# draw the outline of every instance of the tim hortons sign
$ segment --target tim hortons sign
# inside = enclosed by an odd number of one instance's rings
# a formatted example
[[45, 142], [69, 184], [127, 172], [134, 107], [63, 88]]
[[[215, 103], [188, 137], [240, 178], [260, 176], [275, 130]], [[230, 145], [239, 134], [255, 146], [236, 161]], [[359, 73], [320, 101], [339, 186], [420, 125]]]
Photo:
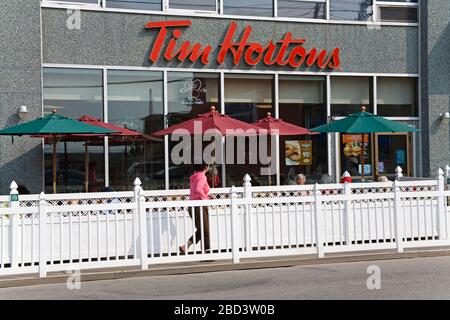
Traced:
[[[267, 65], [289, 66], [295, 68], [306, 65], [308, 67], [315, 65], [320, 69], [339, 69], [340, 65], [340, 48], [335, 48], [329, 53], [325, 49], [319, 50], [315, 48], [307, 49], [303, 46], [307, 42], [306, 38], [294, 38], [291, 32], [287, 32], [281, 40], [271, 40], [265, 45], [254, 42], [249, 42], [250, 35], [252, 34], [252, 27], [248, 24], [239, 39], [233, 39], [236, 33], [237, 25], [235, 22], [231, 22], [223, 42], [219, 45], [220, 49], [216, 59], [219, 64], [223, 64], [227, 55], [232, 55], [234, 65], [239, 64], [243, 59], [247, 65], [256, 65], [260, 63]], [[189, 20], [175, 21], [151, 22], [146, 24], [145, 29], [158, 29], [158, 33], [151, 49], [149, 58], [154, 64], [162, 54], [166, 60], [170, 61], [176, 59], [183, 62], [188, 58], [192, 63], [199, 61], [205, 65], [210, 63], [211, 55], [213, 48], [210, 44], [204, 45], [188, 41], [180, 42], [179, 39], [183, 33], [181, 28], [191, 26], [192, 22]], [[167, 46], [163, 45], [169, 40]]]

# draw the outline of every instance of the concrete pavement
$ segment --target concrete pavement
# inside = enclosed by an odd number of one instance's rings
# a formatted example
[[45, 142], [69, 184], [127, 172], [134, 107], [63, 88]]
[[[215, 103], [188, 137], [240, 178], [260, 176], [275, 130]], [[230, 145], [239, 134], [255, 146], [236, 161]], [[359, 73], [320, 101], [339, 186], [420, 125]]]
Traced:
[[[0, 289], [0, 299], [176, 299], [244, 299], [407, 299], [450, 299], [450, 257], [437, 257], [359, 262], [334, 263], [323, 265], [298, 266], [272, 269], [241, 270], [193, 274], [135, 278], [89, 282], [82, 282], [80, 289], [69, 290], [65, 284], [56, 284]], [[379, 267], [381, 289], [368, 290], [367, 279], [372, 275], [367, 273], [369, 265]]]
[[[446, 256], [450, 256], [450, 250], [447, 246], [440, 249], [432, 248], [423, 248], [419, 251], [410, 250], [400, 253], [390, 250], [383, 250], [368, 252], [336, 253], [332, 254], [328, 254], [323, 258], [318, 259], [316, 255], [308, 255], [277, 257], [273, 257], [251, 258], [243, 259], [237, 265], [228, 260], [221, 260], [210, 262], [186, 262], [163, 264], [150, 265], [148, 270], [143, 270], [139, 267], [129, 267], [94, 269], [86, 269], [82, 271], [79, 278], [83, 282], [89, 281], [108, 280], [141, 277], [188, 274], [238, 270], [243, 270], [286, 267], [305, 265], [312, 265], [364, 261], [374, 261], [392, 259], [402, 259]], [[68, 277], [67, 272], [48, 272], [47, 277], [39, 278], [38, 274], [22, 274], [10, 276], [0, 276], [0, 288], [48, 284], [65, 283]]]

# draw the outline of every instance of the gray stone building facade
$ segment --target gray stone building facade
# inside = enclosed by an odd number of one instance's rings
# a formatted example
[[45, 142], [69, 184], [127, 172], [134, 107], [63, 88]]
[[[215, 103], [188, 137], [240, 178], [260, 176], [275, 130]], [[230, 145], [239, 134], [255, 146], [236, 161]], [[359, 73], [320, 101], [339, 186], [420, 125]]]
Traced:
[[[333, 112], [347, 103], [336, 91], [343, 86], [339, 77], [368, 79], [370, 101], [362, 102], [380, 110], [384, 100], [400, 101], [406, 99], [389, 92], [389, 79], [413, 79], [416, 86], [412, 93], [416, 110], [408, 114], [389, 114], [392, 118], [422, 129], [421, 133], [405, 137], [407, 155], [396, 154], [399, 165], [408, 162], [408, 174], [413, 176], [433, 176], [438, 168], [450, 164], [450, 135], [448, 119], [439, 118], [439, 114], [449, 111], [450, 77], [450, 37], [449, 33], [450, 3], [443, 0], [394, 2], [385, 8], [376, 5], [362, 6], [366, 1], [354, 1], [360, 9], [370, 13], [368, 21], [356, 21], [352, 18], [333, 18], [333, 7], [338, 0], [317, 1], [317, 5], [326, 6], [323, 18], [265, 17], [248, 14], [241, 16], [222, 14], [225, 5], [218, 1], [217, 12], [209, 13], [166, 9], [170, 2], [163, 0], [163, 11], [147, 11], [136, 8], [120, 8], [108, 7], [108, 1], [66, 1], [17, 0], [0, 2], [0, 127], [5, 128], [42, 115], [62, 100], [67, 101], [73, 92], [63, 94], [56, 92], [51, 78], [60, 70], [98, 70], [103, 84], [89, 101], [113, 109], [119, 94], [107, 101], [114, 90], [108, 77], [116, 71], [150, 71], [161, 72], [163, 86], [160, 98], [152, 98], [156, 109], [160, 103], [163, 117], [170, 113], [172, 90], [167, 87], [174, 72], [208, 73], [217, 74], [218, 95], [210, 99], [224, 111], [237, 103], [237, 98], [227, 98], [234, 85], [226, 80], [230, 75], [271, 76], [274, 84], [271, 99], [262, 102], [271, 104], [276, 115], [281, 115], [279, 105], [290, 99], [281, 96], [290, 94], [280, 81], [288, 76], [309, 77], [323, 77], [323, 102], [327, 118], [340, 115]], [[247, 25], [252, 28], [248, 41], [265, 46], [269, 41], [280, 42], [289, 31], [296, 38], [306, 39], [303, 46], [308, 49], [326, 50], [328, 54], [335, 48], [340, 48], [339, 68], [319, 68], [315, 62], [308, 68], [304, 63], [296, 68], [259, 62], [253, 65], [246, 63], [244, 58], [233, 64], [233, 54], [228, 52], [222, 64], [216, 60], [232, 21], [238, 26], [233, 40], [241, 39]], [[0, 137], [0, 192], [7, 193], [12, 179], [28, 187], [33, 194], [44, 189], [45, 171], [45, 148], [39, 139], [19, 138]], [[149, 56], [155, 45], [158, 29], [145, 29], [147, 22], [190, 20], [191, 25], [182, 29], [177, 45], [185, 41], [212, 46], [208, 62], [172, 59], [168, 61], [161, 52], [156, 61], [150, 61]], [[326, 168], [322, 169], [336, 179], [340, 176], [343, 166], [341, 136], [329, 135], [326, 140]], [[118, 165], [112, 162], [114, 155], [105, 156], [100, 182], [109, 185], [114, 178], [110, 176]], [[418, 12], [416, 21], [395, 21], [389, 17], [388, 9], [400, 9], [397, 17], [404, 18], [404, 8]], [[383, 150], [376, 150], [374, 145], [372, 155], [372, 172], [377, 164], [383, 167], [387, 164], [380, 160]], [[28, 112], [26, 119], [21, 120], [18, 115], [19, 106], [27, 106]], [[144, 168], [157, 150], [169, 150], [167, 146], [152, 150], [143, 162]], [[121, 171], [129, 181], [134, 173], [128, 162], [127, 167]], [[171, 173], [165, 172], [163, 186], [170, 187]], [[152, 177], [156, 179], [160, 168], [154, 167]], [[170, 32], [163, 42], [163, 49], [167, 48]], [[100, 113], [106, 121], [110, 118], [105, 110]], [[277, 179], [284, 184], [287, 173]], [[162, 154], [161, 158], [168, 163], [168, 154]], [[169, 164], [161, 164], [162, 168], [169, 171]], [[278, 0], [279, 12], [283, 1]], [[135, 167], [142, 163], [136, 160]]]

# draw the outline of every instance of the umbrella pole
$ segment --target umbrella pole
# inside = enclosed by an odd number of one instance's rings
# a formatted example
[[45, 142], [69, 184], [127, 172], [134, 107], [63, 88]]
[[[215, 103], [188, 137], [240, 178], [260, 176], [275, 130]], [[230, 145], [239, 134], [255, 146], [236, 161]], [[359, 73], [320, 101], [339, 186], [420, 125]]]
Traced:
[[125, 144], [125, 164], [126, 180], [126, 187], [128, 191], [128, 146], [126, 142]]
[[89, 160], [88, 147], [87, 140], [85, 140], [85, 152], [84, 156], [85, 176], [84, 186], [85, 192], [88, 192], [89, 180]]
[[[269, 173], [268, 179], [269, 177], [269, 186], [273, 185], [272, 184], [270, 172], [271, 162], [271, 158], [272, 160], [271, 156], [272, 152], [271, 145], [271, 141], [267, 142], [269, 143], [269, 148], [268, 146], [269, 154], [269, 165], [268, 169]], [[271, 137], [270, 135], [269, 137]]]
[[362, 170], [362, 181], [364, 181], [364, 159], [365, 161], [364, 157], [365, 149], [364, 138], [364, 134], [362, 134], [362, 148], [361, 152], [362, 152], [361, 156]]
[[215, 147], [213, 151], [214, 153], [214, 160], [212, 168], [212, 188], [215, 188], [216, 187], [215, 183], [216, 173], [215, 175], [216, 167], [216, 152]]
[[67, 141], [64, 141], [64, 161], [65, 165], [64, 168], [65, 172], [64, 177], [65, 191], [68, 192], [68, 165], [67, 148]]
[[53, 169], [53, 193], [56, 193], [56, 139], [54, 135], [53, 137], [53, 153], [52, 158], [53, 166], [52, 171]]

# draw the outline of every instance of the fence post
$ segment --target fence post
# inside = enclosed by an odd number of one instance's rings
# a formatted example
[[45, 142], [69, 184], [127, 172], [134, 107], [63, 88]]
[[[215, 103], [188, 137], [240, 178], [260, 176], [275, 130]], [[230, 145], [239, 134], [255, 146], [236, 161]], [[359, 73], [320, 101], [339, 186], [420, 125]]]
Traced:
[[46, 196], [43, 191], [39, 196], [39, 277], [42, 278], [47, 276], [47, 251], [46, 253], [47, 245], [46, 247], [47, 239], [47, 207]]
[[134, 198], [136, 206], [134, 225], [136, 237], [136, 242], [135, 240], [136, 247], [136, 251], [141, 261], [141, 270], [147, 270], [148, 268], [147, 231], [147, 226], [145, 204], [145, 197], [143, 194], [143, 190], [141, 186], [141, 182], [139, 178], [134, 179]]
[[15, 209], [19, 208], [20, 205], [19, 200], [19, 194], [18, 189], [17, 191], [18, 186], [15, 181], [12, 181], [10, 188], [10, 192], [9, 207], [11, 208], [10, 223], [10, 244], [11, 260], [10, 258], [11, 268], [13, 269], [18, 266], [18, 256], [17, 258], [18, 250], [18, 236], [19, 238], [18, 229], [18, 215]]
[[239, 228], [239, 224], [238, 219], [239, 221], [238, 206], [236, 200], [237, 200], [237, 196], [235, 186], [232, 186], [230, 190], [231, 208], [231, 233], [232, 253], [233, 263], [239, 263], [240, 259], [239, 258], [239, 245], [240, 241], [239, 236], [240, 235]]
[[395, 170], [396, 174], [396, 180], [398, 180], [398, 181], [403, 177], [402, 168], [399, 166], [397, 166]]
[[323, 228], [323, 214], [322, 205], [321, 192], [319, 189], [319, 185], [317, 182], [314, 187], [314, 195], [315, 201], [314, 199], [315, 207], [315, 222], [316, 242], [317, 252], [318, 258], [322, 258], [324, 257], [323, 236], [322, 230]]
[[244, 191], [243, 195], [246, 200], [246, 204], [244, 205], [245, 223], [245, 231], [246, 249], [249, 253], [251, 251], [252, 247], [251, 248], [250, 226], [251, 212], [251, 208], [250, 201], [252, 197], [251, 186], [251, 180], [250, 176], [247, 174], [243, 177], [244, 185], [243, 183]]
[[397, 247], [397, 251], [400, 253], [403, 252], [403, 216], [401, 213], [401, 199], [400, 195], [401, 191], [399, 186], [398, 184], [398, 180], [395, 180], [393, 185], [394, 197], [394, 211], [395, 227], [395, 231], [396, 235], [395, 235]]
[[344, 192], [345, 198], [344, 202], [345, 218], [345, 233], [346, 245], [351, 245], [352, 241], [351, 236], [353, 233], [351, 229], [351, 214], [350, 216], [351, 210], [351, 201], [352, 203], [351, 196], [352, 194], [351, 187], [350, 183], [346, 182], [344, 185]]
[[446, 223], [445, 214], [446, 216], [445, 191], [444, 172], [443, 170], [439, 168], [437, 172], [437, 182], [438, 182], [437, 186], [438, 196], [437, 225], [439, 237], [439, 240], [446, 240], [447, 236], [446, 235]]

